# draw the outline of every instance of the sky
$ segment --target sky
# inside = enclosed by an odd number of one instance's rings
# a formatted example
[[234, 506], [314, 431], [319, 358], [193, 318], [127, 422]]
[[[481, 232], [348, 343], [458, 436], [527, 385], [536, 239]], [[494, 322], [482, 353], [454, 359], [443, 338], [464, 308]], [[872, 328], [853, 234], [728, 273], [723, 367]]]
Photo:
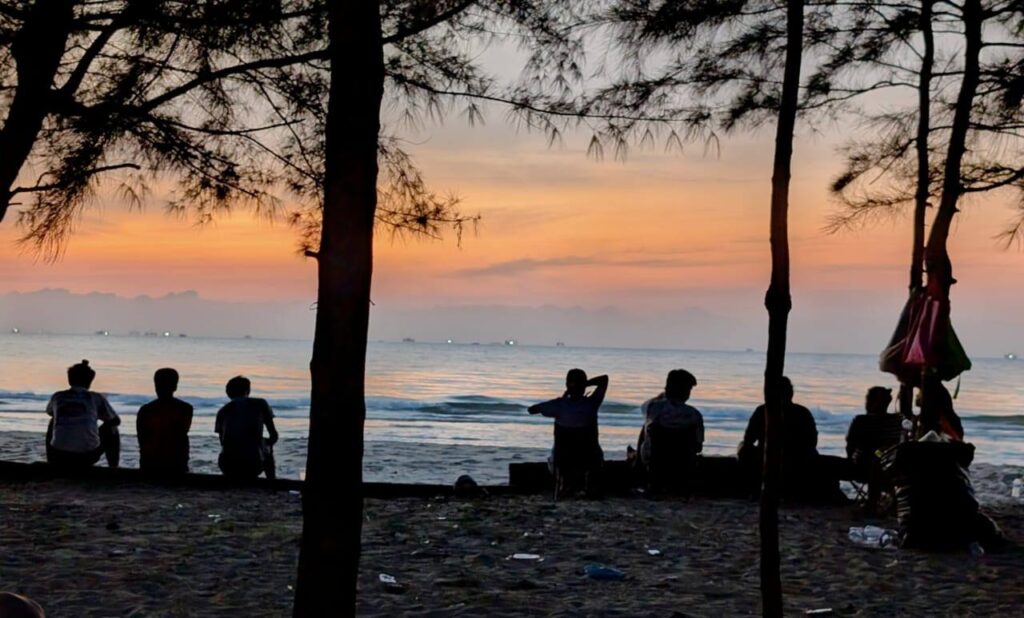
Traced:
[[[724, 136], [719, 151], [707, 153], [701, 144], [686, 145], [682, 153], [665, 153], [660, 143], [648, 151], [633, 150], [625, 162], [587, 158], [588, 133], [567, 134], [564, 143], [549, 147], [544, 136], [511, 129], [500, 109], [489, 109], [484, 126], [470, 127], [458, 116], [403, 136], [433, 190], [458, 196], [466, 213], [482, 216], [478, 228], [457, 241], [452, 233], [439, 241], [377, 235], [371, 338], [492, 342], [514, 338], [524, 343], [701, 349], [764, 349], [767, 320], [762, 301], [769, 275], [768, 226], [773, 130]], [[79, 222], [62, 258], [51, 264], [19, 246], [13, 215], [0, 224], [0, 330], [16, 327], [59, 332], [166, 330], [204, 335], [310, 337], [315, 296], [315, 264], [297, 253], [297, 233], [284, 222], [237, 211], [203, 227], [164, 212], [167, 192], [156, 184], [143, 212], [129, 212], [103, 189]], [[790, 221], [794, 305], [790, 330], [790, 349], [815, 352], [876, 353], [887, 341], [906, 296], [911, 235], [909, 216], [883, 221], [866, 229], [830, 235], [822, 229], [837, 206], [826, 189], [843, 164], [836, 148], [859, 129], [850, 123], [799, 129], [795, 144]], [[955, 224], [950, 248], [959, 282], [953, 291], [954, 322], [970, 353], [992, 357], [1024, 350], [1024, 253], [1004, 249], [994, 238], [1013, 216], [1008, 195], [965, 202]], [[501, 50], [487, 62], [500, 73], [513, 63]], [[243, 313], [262, 318], [235, 322], [224, 317]]]
[[[377, 237], [372, 337], [491, 342], [513, 337], [525, 343], [714, 349], [763, 349], [766, 317], [760, 302], [769, 276], [768, 227], [771, 132], [729, 137], [716, 155], [695, 144], [680, 154], [633, 152], [625, 163], [587, 159], [584, 135], [550, 149], [541, 135], [515, 133], [496, 115], [484, 128], [470, 128], [456, 122], [424, 131], [412, 149], [434, 189], [459, 195], [465, 212], [481, 214], [481, 225], [458, 241], [450, 234], [441, 241]], [[297, 235], [283, 222], [256, 218], [241, 210], [206, 227], [165, 213], [156, 194], [142, 214], [101, 200], [83, 217], [62, 259], [50, 264], [15, 244], [18, 230], [9, 219], [0, 228], [0, 295], [7, 295], [0, 326], [64, 331], [165, 329], [209, 335], [309, 337], [316, 266], [296, 253]], [[828, 235], [822, 228], [835, 207], [826, 186], [842, 162], [834, 150], [841, 134], [802, 132], [797, 138], [791, 204], [794, 307], [790, 348], [803, 351], [875, 352], [886, 342], [905, 296], [909, 251], [909, 218], [885, 221], [864, 230]], [[967, 202], [955, 228], [951, 247], [959, 284], [953, 289], [954, 319], [971, 353], [997, 355], [1024, 348], [1024, 285], [1024, 256], [1017, 249], [1005, 250], [993, 238], [1012, 215], [1007, 203]], [[182, 322], [108, 324], [111, 313], [82, 300], [95, 291], [128, 300], [186, 292], [197, 308]], [[213, 317], [226, 303], [241, 312], [288, 316], [286, 322], [266, 320], [236, 328]], [[64, 297], [24, 295], [42, 289], [62, 289], [73, 293]], [[89, 321], [73, 321], [52, 310], [53, 303]]]

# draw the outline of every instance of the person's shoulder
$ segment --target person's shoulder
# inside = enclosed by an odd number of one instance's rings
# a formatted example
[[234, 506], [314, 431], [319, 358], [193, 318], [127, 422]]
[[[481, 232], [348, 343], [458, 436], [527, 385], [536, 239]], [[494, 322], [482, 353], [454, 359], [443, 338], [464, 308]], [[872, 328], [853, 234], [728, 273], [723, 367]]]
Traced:
[[180, 411], [185, 412], [193, 412], [193, 406], [189, 403], [181, 399], [177, 398], [173, 398], [171, 401], [173, 406]]
[[89, 397], [97, 401], [107, 402], [108, 404], [107, 397], [103, 394], [95, 391], [87, 391]]
[[701, 412], [695, 407], [689, 404], [683, 404], [682, 408], [689, 413], [698, 416], [702, 416]]

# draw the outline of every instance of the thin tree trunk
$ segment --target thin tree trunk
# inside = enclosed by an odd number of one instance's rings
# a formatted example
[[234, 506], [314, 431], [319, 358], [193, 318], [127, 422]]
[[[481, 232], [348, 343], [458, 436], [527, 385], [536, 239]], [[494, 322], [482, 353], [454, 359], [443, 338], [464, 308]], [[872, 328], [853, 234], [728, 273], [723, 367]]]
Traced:
[[[911, 298], [923, 289], [926, 214], [929, 203], [931, 182], [929, 144], [931, 113], [931, 104], [930, 95], [934, 66], [933, 0], [922, 0], [919, 17], [919, 26], [923, 41], [923, 49], [918, 88], [919, 105], [916, 149], [918, 168], [917, 186], [913, 216], [913, 241], [909, 288]], [[898, 398], [900, 412], [909, 419], [913, 414], [913, 385], [901, 382]]]
[[952, 221], [958, 209], [957, 204], [962, 193], [961, 172], [962, 161], [965, 154], [967, 137], [970, 127], [972, 106], [978, 88], [980, 73], [980, 54], [982, 46], [982, 30], [983, 14], [980, 0], [965, 0], [962, 7], [965, 39], [964, 70], [953, 118], [943, 176], [942, 193], [938, 210], [934, 219], [925, 252], [929, 291], [943, 299], [948, 299], [950, 287], [955, 283], [947, 243]]
[[930, 94], [934, 63], [933, 0], [922, 0], [919, 21], [924, 46], [919, 77], [919, 115], [916, 142], [918, 169], [918, 178], [913, 219], [913, 247], [909, 286], [911, 294], [918, 292], [923, 286], [923, 278], [926, 212], [930, 195], [930, 176], [929, 143], [931, 113]]
[[11, 46], [11, 52], [16, 64], [17, 84], [8, 114], [0, 131], [0, 222], [4, 219], [11, 199], [14, 185], [37, 140], [50, 106], [50, 91], [68, 40], [74, 15], [75, 0], [37, 0], [31, 8], [24, 24]]
[[766, 410], [765, 425], [763, 479], [760, 514], [762, 611], [764, 616], [774, 618], [782, 616], [783, 612], [779, 549], [778, 508], [780, 496], [782, 453], [780, 430], [783, 414], [780, 387], [784, 372], [788, 317], [791, 308], [788, 224], [789, 191], [794, 134], [799, 101], [799, 88], [803, 46], [804, 4], [802, 0], [787, 0], [787, 41], [783, 87], [777, 127], [772, 183], [771, 214], [771, 282], [765, 297], [765, 305], [769, 318], [769, 332], [766, 359], [764, 390]]
[[321, 241], [318, 253], [318, 301], [311, 367], [312, 389], [306, 480], [303, 495], [303, 529], [293, 616], [354, 616], [363, 510], [362, 483], [363, 432], [365, 416], [364, 381], [372, 270], [372, 256], [378, 168], [377, 159], [384, 72], [379, 2], [332, 0], [328, 4], [331, 76], [326, 135], [325, 190]]

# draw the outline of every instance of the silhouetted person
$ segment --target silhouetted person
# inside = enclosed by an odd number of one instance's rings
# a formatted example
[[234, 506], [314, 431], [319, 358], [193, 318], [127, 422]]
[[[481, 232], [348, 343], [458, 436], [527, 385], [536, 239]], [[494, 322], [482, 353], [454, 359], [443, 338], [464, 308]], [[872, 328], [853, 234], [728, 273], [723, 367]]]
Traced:
[[157, 399], [142, 406], [137, 413], [137, 430], [140, 453], [140, 468], [146, 473], [160, 475], [184, 474], [188, 472], [189, 448], [188, 434], [193, 419], [193, 409], [191, 405], [173, 396], [178, 386], [179, 376], [176, 370], [169, 368], [161, 368], [154, 373], [154, 382]]
[[0, 618], [45, 618], [45, 613], [41, 606], [33, 600], [21, 595], [8, 592], [0, 592]]
[[920, 413], [916, 434], [918, 438], [931, 431], [947, 436], [952, 439], [958, 441], [964, 441], [964, 430], [960, 419], [954, 410], [952, 397], [942, 382], [937, 378], [928, 377], [924, 380], [920, 395]]
[[[554, 445], [549, 463], [556, 480], [556, 496], [575, 490], [581, 482], [588, 491], [592, 489], [595, 473], [603, 463], [603, 454], [598, 437], [598, 412], [608, 389], [608, 378], [605, 374], [589, 380], [583, 369], [572, 369], [566, 375], [566, 392], [559, 398], [531, 406], [527, 411], [531, 414], [540, 414], [554, 419]], [[596, 387], [589, 396], [586, 392], [589, 387]]]
[[869, 513], [875, 511], [882, 488], [889, 485], [882, 470], [881, 461], [881, 453], [900, 443], [903, 431], [902, 426], [903, 419], [901, 415], [888, 413], [888, 408], [893, 399], [891, 389], [875, 385], [867, 391], [865, 402], [865, 414], [858, 415], [851, 422], [846, 439], [846, 452], [853, 466], [854, 480], [864, 481], [868, 483], [868, 500], [865, 506]]
[[[218, 460], [219, 467], [226, 476], [256, 478], [263, 472], [269, 480], [276, 477], [272, 447], [279, 437], [273, 421], [273, 413], [266, 400], [250, 397], [251, 383], [247, 378], [238, 375], [227, 382], [226, 392], [231, 401], [218, 411], [215, 423], [215, 428], [223, 448]], [[267, 428], [268, 438], [264, 438], [263, 427]]]
[[70, 389], [54, 393], [47, 405], [46, 412], [51, 418], [46, 436], [47, 460], [52, 464], [67, 468], [81, 468], [92, 467], [104, 454], [110, 467], [118, 467], [120, 454], [120, 437], [117, 429], [120, 419], [104, 396], [89, 390], [96, 375], [87, 360], [67, 368], [67, 375]]
[[[818, 455], [816, 447], [818, 435], [814, 418], [808, 409], [793, 402], [793, 391], [792, 382], [786, 377], [782, 377], [780, 384], [780, 395], [783, 400], [782, 425], [778, 432], [782, 442], [782, 455], [784, 484], [793, 487], [814, 472], [815, 459]], [[756, 408], [749, 421], [738, 453], [741, 467], [750, 477], [752, 483], [759, 480], [764, 458], [765, 406], [761, 405]]]
[[696, 463], [696, 455], [701, 452], [704, 439], [703, 417], [697, 409], [686, 404], [698, 380], [689, 372], [680, 368], [668, 372], [664, 392], [640, 406], [645, 419], [638, 443], [640, 459], [647, 471], [652, 489], [660, 489], [668, 487], [687, 488]]

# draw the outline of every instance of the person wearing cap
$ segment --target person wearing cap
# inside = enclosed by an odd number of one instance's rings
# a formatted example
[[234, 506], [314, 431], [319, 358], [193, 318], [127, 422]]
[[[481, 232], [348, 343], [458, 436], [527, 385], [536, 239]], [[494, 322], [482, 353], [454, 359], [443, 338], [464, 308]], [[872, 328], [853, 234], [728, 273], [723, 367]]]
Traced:
[[120, 455], [120, 437], [117, 429], [120, 419], [104, 396], [89, 390], [96, 375], [88, 360], [83, 361], [68, 368], [67, 375], [70, 389], [54, 393], [47, 405], [46, 412], [51, 418], [46, 436], [47, 460], [52, 464], [67, 468], [92, 467], [104, 454], [109, 467], [118, 467]]
[[902, 417], [897, 414], [889, 414], [888, 409], [893, 399], [892, 389], [879, 386], [874, 386], [868, 389], [865, 400], [865, 413], [853, 418], [846, 437], [846, 451], [853, 468], [854, 480], [868, 482], [867, 502], [864, 506], [867, 512], [872, 513], [876, 510], [882, 491], [890, 488], [882, 469], [880, 457], [882, 452], [900, 443], [903, 434]]
[[154, 386], [158, 398], [140, 407], [136, 419], [140, 456], [140, 467], [145, 473], [160, 476], [184, 474], [188, 472], [189, 450], [189, 440], [188, 435], [193, 417], [193, 408], [190, 404], [174, 397], [179, 381], [179, 374], [174, 368], [161, 368], [154, 373]]

